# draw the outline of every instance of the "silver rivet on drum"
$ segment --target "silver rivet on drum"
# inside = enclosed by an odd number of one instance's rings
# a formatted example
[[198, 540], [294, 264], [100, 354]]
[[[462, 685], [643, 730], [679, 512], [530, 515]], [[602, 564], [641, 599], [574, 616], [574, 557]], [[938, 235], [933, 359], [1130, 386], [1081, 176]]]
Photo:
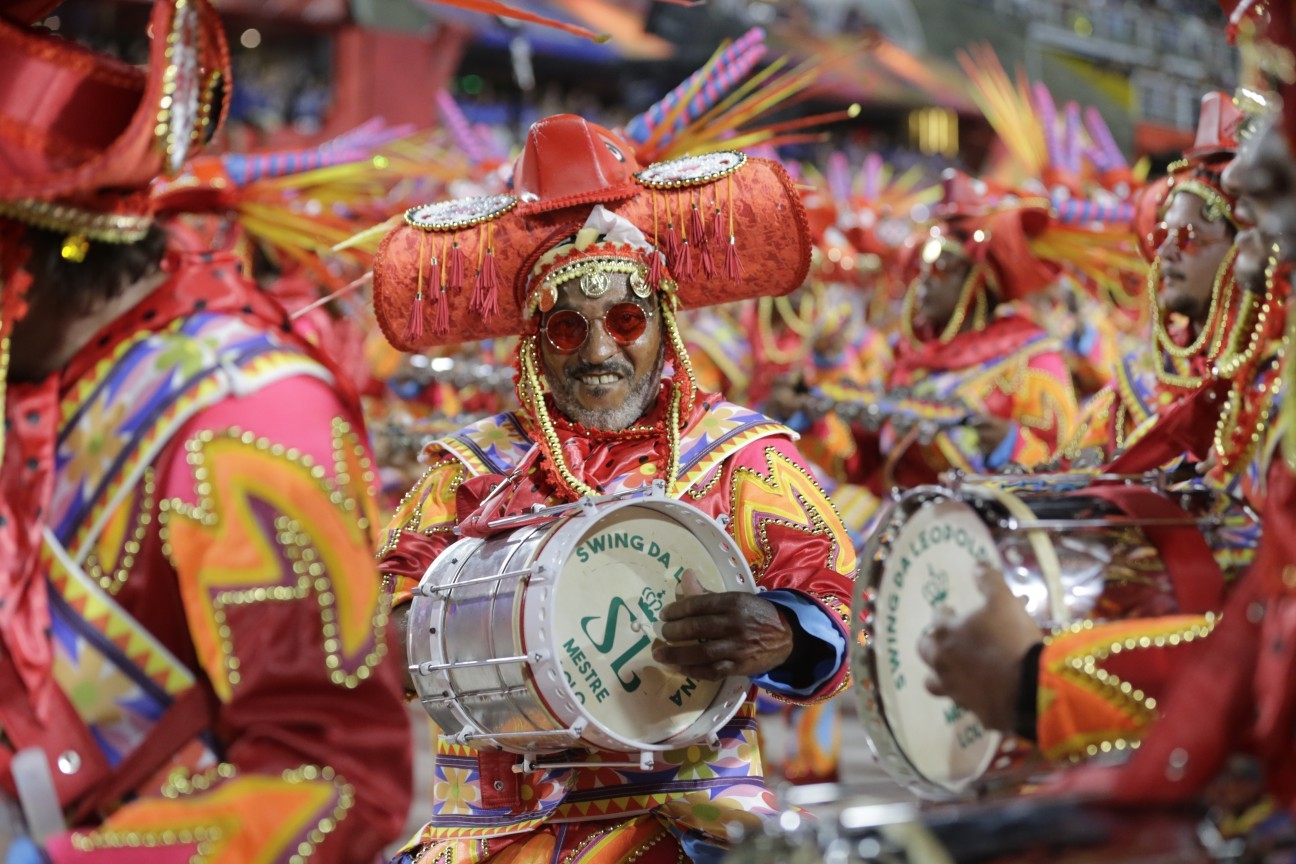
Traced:
[[1248, 606], [1247, 614], [1248, 621], [1253, 624], [1258, 624], [1263, 620], [1265, 612], [1264, 604], [1259, 602], [1254, 602]]
[[495, 780], [493, 783], [493, 787], [495, 791], [500, 792], [504, 790], [505, 785], [504, 781], [500, 780]]
[[1185, 769], [1188, 763], [1189, 759], [1188, 753], [1182, 748], [1177, 748], [1171, 752], [1169, 757], [1166, 772], [1167, 779], [1173, 782], [1180, 780], [1184, 777]]
[[80, 755], [74, 750], [68, 750], [61, 753], [57, 759], [57, 766], [60, 772], [65, 775], [71, 775], [76, 774], [81, 766], [82, 762]]

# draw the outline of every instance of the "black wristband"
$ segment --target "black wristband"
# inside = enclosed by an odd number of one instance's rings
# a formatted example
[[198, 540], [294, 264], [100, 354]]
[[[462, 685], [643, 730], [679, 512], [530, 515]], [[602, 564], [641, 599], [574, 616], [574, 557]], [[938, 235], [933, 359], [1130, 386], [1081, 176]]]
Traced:
[[1016, 703], [1016, 713], [1014, 730], [1018, 736], [1033, 742], [1037, 740], [1039, 668], [1039, 660], [1045, 645], [1041, 642], [1032, 646], [1022, 659], [1019, 675], [1019, 688]]

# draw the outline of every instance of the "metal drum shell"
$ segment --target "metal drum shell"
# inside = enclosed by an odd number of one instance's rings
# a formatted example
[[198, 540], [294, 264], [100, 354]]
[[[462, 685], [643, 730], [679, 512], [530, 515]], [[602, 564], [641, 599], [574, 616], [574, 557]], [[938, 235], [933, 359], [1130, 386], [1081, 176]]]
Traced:
[[[554, 630], [558, 580], [564, 564], [585, 537], [597, 529], [600, 519], [628, 506], [650, 509], [685, 526], [701, 537], [729, 590], [756, 591], [755, 582], [739, 549], [722, 527], [698, 509], [670, 499], [646, 496], [596, 505], [594, 509], [574, 507], [558, 515], [484, 539], [466, 538], [448, 547], [428, 568], [421, 585], [450, 586], [429, 596], [416, 595], [410, 609], [408, 649], [415, 687], [423, 704], [448, 738], [468, 734], [465, 744], [480, 739], [503, 750], [527, 754], [554, 753], [581, 746], [619, 752], [670, 750], [708, 739], [739, 710], [751, 683], [744, 677], [729, 677], [701, 717], [688, 727], [660, 742], [639, 741], [606, 728], [582, 709], [559, 667], [559, 641]], [[531, 576], [461, 584], [486, 575], [530, 571]], [[526, 663], [480, 664], [483, 659], [526, 656]], [[582, 731], [555, 744], [555, 736], [578, 726]], [[418, 665], [453, 666], [421, 673]]]
[[875, 598], [882, 570], [878, 563], [883, 560], [901, 526], [927, 503], [947, 499], [952, 495], [951, 490], [938, 486], [919, 486], [886, 503], [876, 522], [876, 527], [866, 542], [859, 573], [853, 587], [851, 609], [852, 618], [850, 664], [857, 691], [860, 716], [870, 748], [885, 771], [900, 784], [921, 797], [931, 800], [952, 799], [958, 797], [949, 790], [929, 780], [915, 768], [901, 747], [885, 713], [878, 690], [878, 654], [872, 632], [877, 613]]
[[[1110, 527], [1094, 527], [1108, 517], [1101, 514], [1080, 515], [1076, 512], [1095, 503], [1083, 495], [1083, 488], [1068, 488], [1065, 496], [1047, 488], [1021, 488], [1022, 480], [1002, 477], [1001, 482], [965, 483], [954, 489], [933, 485], [913, 488], [885, 506], [867, 543], [853, 595], [851, 667], [859, 689], [858, 701], [869, 745], [886, 771], [901, 784], [929, 801], [957, 798], [963, 795], [926, 777], [913, 765], [890, 726], [900, 718], [888, 718], [880, 691], [879, 651], [873, 637], [880, 618], [875, 607], [886, 559], [904, 526], [923, 509], [942, 500], [964, 503], [982, 518], [995, 545], [993, 551], [1012, 591], [1027, 598], [1027, 610], [1044, 631], [1095, 616], [1099, 598], [1110, 599], [1109, 590], [1122, 591], [1119, 618], [1171, 614], [1178, 610], [1171, 596], [1156, 596], [1156, 588], [1142, 590], [1135, 578], [1128, 587], [1109, 577], [1108, 563], [1102, 560], [1104, 549], [1128, 551], [1120, 546], [1120, 515], [1112, 514]], [[1229, 518], [1255, 519], [1255, 514], [1244, 504], [1213, 490], [1162, 489], [1162, 494], [1189, 514], [1211, 512], [1205, 497], [1229, 504]], [[1054, 513], [1087, 525], [1084, 531], [1068, 532], [1060, 528], [1021, 529], [1005, 527], [1012, 517], [1037, 513]], [[1000, 749], [993, 760], [995, 772], [1010, 764], [1021, 768], [1019, 754]], [[1208, 530], [1229, 531], [1229, 523], [1223, 519]], [[1006, 738], [1002, 747], [1014, 747], [1014, 739]], [[1004, 492], [1016, 501], [1004, 501]]]

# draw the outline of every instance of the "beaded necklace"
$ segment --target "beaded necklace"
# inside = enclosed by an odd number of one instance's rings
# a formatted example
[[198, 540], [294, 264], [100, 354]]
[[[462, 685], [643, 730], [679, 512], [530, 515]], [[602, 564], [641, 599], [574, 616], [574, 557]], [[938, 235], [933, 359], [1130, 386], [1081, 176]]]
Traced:
[[1228, 347], [1217, 362], [1215, 374], [1222, 378], [1234, 378], [1242, 368], [1251, 364], [1260, 348], [1274, 307], [1275, 284], [1279, 266], [1279, 261], [1276, 248], [1271, 251], [1266, 267], [1263, 295], [1258, 297], [1251, 292], [1245, 292], [1240, 308], [1237, 322], [1230, 336]]
[[1231, 248], [1218, 269], [1212, 286], [1210, 303], [1204, 324], [1197, 338], [1187, 346], [1178, 346], [1165, 327], [1165, 317], [1158, 309], [1158, 294], [1161, 272], [1161, 259], [1157, 257], [1150, 268], [1147, 282], [1149, 303], [1152, 310], [1154, 367], [1158, 380], [1168, 386], [1194, 390], [1203, 383], [1204, 378], [1190, 374], [1188, 361], [1195, 356], [1204, 356], [1208, 361], [1217, 357], [1223, 345], [1227, 329], [1226, 324], [1236, 285], [1231, 266], [1237, 253], [1236, 248]]
[[[540, 430], [540, 446], [555, 470], [555, 482], [573, 499], [602, 494], [575, 476], [563, 455], [561, 442], [544, 398], [547, 388], [539, 371], [540, 366], [536, 334], [526, 334], [520, 341], [518, 350], [519, 376], [517, 388], [519, 401]], [[672, 381], [670, 399], [663, 431], [653, 425], [630, 426], [619, 434], [625, 437], [642, 436], [665, 431], [668, 453], [665, 475], [667, 493], [674, 496], [678, 480], [680, 464], [681, 417], [692, 416], [697, 390], [693, 370], [671, 309], [675, 298], [669, 294], [660, 305], [662, 319], [676, 368]]]
[[[1253, 326], [1236, 328], [1231, 347], [1242, 343], [1238, 331], [1247, 333], [1248, 348], [1230, 356], [1229, 373], [1232, 383], [1214, 433], [1212, 445], [1220, 472], [1245, 465], [1252, 459], [1263, 438], [1271, 417], [1275, 400], [1286, 376], [1280, 371], [1292, 336], [1284, 314], [1285, 298], [1276, 296], [1267, 271], [1265, 300]], [[1272, 368], [1275, 372], [1266, 384], [1264, 372]]]

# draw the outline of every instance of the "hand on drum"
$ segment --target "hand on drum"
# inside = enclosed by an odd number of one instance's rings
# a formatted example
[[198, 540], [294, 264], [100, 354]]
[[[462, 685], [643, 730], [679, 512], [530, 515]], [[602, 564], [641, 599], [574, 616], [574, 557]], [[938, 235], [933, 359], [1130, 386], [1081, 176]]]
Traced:
[[778, 667], [788, 659], [793, 649], [793, 631], [776, 606], [758, 595], [741, 592], [708, 592], [691, 570], [686, 570], [682, 578], [679, 599], [662, 609], [661, 639], [655, 641], [652, 649], [655, 660], [696, 679], [717, 680], [730, 676], [758, 676]]
[[987, 728], [1010, 732], [1014, 730], [1022, 660], [1032, 646], [1041, 641], [1040, 626], [1027, 615], [1022, 602], [1010, 590], [999, 572], [983, 563], [974, 576], [986, 601], [985, 606], [958, 618], [946, 607], [941, 607], [919, 642], [919, 655], [934, 671], [924, 684], [933, 695], [949, 697], [961, 707], [974, 713]]

